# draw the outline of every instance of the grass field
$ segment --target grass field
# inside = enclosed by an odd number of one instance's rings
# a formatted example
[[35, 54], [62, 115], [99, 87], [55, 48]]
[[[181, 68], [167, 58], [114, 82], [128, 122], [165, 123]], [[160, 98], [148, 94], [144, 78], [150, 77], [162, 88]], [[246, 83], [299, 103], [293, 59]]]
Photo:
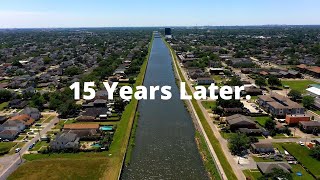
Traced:
[[204, 162], [205, 167], [210, 176], [211, 179], [215, 179], [216, 180], [221, 179], [214, 162], [206, 144], [205, 139], [201, 136], [199, 132], [196, 132], [196, 135], [195, 135], [197, 143], [198, 148]]
[[283, 86], [284, 85], [288, 85], [291, 89], [296, 90], [297, 90], [302, 93], [303, 93], [307, 92], [305, 91], [308, 87], [308, 85], [313, 84], [317, 84], [316, 82], [309, 80], [293, 80], [289, 81], [282, 81]]
[[243, 170], [243, 174], [244, 173], [246, 177], [250, 178], [251, 180], [255, 180], [259, 178], [261, 175], [262, 177], [262, 175], [258, 169], [249, 169], [247, 170]]
[[0, 111], [4, 110], [7, 106], [8, 108], [9, 102], [4, 102], [0, 104]]
[[254, 117], [255, 121], [259, 122], [257, 123], [264, 127], [267, 120], [272, 119], [268, 116], [263, 116], [259, 117]]
[[317, 177], [320, 178], [320, 173], [319, 169], [320, 165], [320, 161], [317, 160], [309, 155], [310, 154], [310, 150], [308, 148], [298, 145], [300, 144], [294, 143], [285, 143], [281, 144], [284, 149], [285, 149], [292, 155], [302, 164], [313, 174]]
[[10, 150], [10, 149], [16, 145], [16, 143], [14, 142], [0, 142], [0, 155], [7, 154]]
[[[133, 122], [138, 102], [134, 97], [125, 108], [120, 121], [117, 125], [117, 129], [114, 135], [112, 144], [108, 152], [93, 153], [89, 152], [85, 153], [80, 153], [40, 154], [35, 154], [25, 155], [24, 157], [27, 161], [14, 172], [10, 175], [8, 179], [26, 179], [30, 180], [37, 179], [44, 177], [48, 179], [118, 179], [118, 177], [127, 148]], [[142, 85], [147, 65], [147, 57], [142, 66], [135, 85]], [[58, 128], [65, 123], [60, 121], [56, 128]], [[72, 122], [72, 120], [65, 122], [67, 123]]]
[[[198, 116], [207, 135], [209, 139], [212, 146], [213, 146], [214, 150], [217, 155], [227, 177], [231, 180], [236, 180], [237, 178], [232, 169], [231, 166], [226, 158], [222, 149], [217, 138], [214, 135], [212, 131], [210, 126], [204, 116], [197, 102], [197, 100], [193, 99], [191, 101], [193, 106], [195, 109]], [[187, 82], [182, 74], [182, 73], [180, 68], [176, 68], [178, 69], [178, 74], [180, 75], [182, 83], [183, 82]], [[191, 90], [189, 86], [186, 86], [186, 90], [188, 94], [192, 94]], [[177, 67], [179, 67], [177, 63], [177, 59], [176, 55], [173, 55], [174, 59], [174, 62]], [[173, 53], [173, 50], [168, 43], [166, 43], [167, 47], [171, 50], [171, 53]]]
[[216, 101], [203, 101], [201, 102], [204, 108], [206, 109], [210, 109], [211, 110], [216, 107]]

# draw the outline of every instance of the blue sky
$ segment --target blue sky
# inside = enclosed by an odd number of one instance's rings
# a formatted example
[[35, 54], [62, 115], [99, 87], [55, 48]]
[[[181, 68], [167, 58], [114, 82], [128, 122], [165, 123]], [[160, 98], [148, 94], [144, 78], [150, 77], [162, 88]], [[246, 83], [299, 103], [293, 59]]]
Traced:
[[126, 26], [171, 26], [232, 25], [254, 25], [277, 24], [320, 24], [320, 0], [170, 0], [153, 1], [149, 0], [49, 0], [0, 0], [0, 28], [18, 28], [41, 27], [103, 27]]

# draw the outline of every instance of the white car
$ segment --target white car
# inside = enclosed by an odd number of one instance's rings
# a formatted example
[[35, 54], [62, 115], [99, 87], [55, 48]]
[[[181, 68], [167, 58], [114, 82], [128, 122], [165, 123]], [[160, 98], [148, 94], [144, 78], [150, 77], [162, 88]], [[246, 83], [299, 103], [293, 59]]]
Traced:
[[16, 148], [15, 151], [17, 153], [22, 149], [20, 148]]
[[301, 141], [299, 141], [299, 144], [302, 146], [306, 145]]

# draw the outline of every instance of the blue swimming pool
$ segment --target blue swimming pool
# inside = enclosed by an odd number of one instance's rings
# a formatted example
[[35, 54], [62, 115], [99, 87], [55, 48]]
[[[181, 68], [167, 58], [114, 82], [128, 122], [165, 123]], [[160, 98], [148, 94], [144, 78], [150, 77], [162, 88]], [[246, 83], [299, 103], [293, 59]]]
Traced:
[[99, 130], [106, 131], [112, 131], [113, 130], [113, 126], [103, 126], [99, 128], [101, 129]]

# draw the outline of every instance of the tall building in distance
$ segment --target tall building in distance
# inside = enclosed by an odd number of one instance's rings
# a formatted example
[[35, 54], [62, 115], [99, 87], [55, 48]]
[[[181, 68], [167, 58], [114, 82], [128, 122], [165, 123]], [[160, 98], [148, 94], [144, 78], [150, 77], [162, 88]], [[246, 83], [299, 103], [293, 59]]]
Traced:
[[171, 28], [165, 28], [165, 38], [167, 38], [172, 39], [172, 35]]

